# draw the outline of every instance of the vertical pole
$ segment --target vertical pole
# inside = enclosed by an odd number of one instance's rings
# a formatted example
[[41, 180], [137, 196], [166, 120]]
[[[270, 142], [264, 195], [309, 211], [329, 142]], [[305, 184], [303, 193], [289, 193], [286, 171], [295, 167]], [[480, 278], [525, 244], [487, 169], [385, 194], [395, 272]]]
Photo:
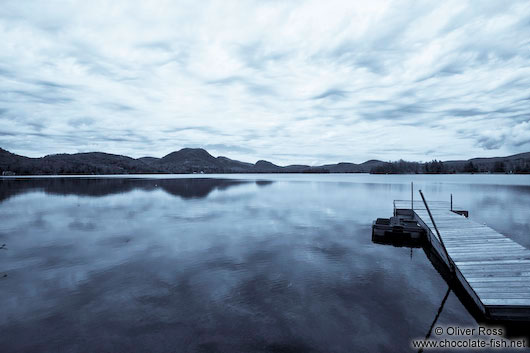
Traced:
[[450, 203], [451, 211], [453, 211], [453, 196], [451, 192], [450, 199]]
[[425, 199], [425, 198], [421, 190], [419, 190], [419, 192], [425, 206], [434, 228], [438, 237], [440, 244], [441, 244], [445, 254], [448, 261], [448, 264], [452, 273], [454, 274], [455, 273], [455, 269], [454, 264], [451, 258], [448, 253], [440, 233], [437, 227], [434, 219]]
[[414, 195], [413, 190], [413, 182], [411, 182], [411, 209], [414, 210], [413, 203], [414, 198], [413, 195]]

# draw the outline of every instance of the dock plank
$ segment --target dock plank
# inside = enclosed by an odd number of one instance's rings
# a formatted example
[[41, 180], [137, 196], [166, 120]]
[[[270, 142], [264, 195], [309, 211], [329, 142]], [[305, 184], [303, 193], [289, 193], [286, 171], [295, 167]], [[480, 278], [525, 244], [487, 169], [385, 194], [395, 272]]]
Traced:
[[530, 299], [510, 299], [512, 298], [504, 299], [492, 299], [484, 298], [483, 303], [487, 305], [500, 306], [519, 306], [526, 307], [530, 306]]

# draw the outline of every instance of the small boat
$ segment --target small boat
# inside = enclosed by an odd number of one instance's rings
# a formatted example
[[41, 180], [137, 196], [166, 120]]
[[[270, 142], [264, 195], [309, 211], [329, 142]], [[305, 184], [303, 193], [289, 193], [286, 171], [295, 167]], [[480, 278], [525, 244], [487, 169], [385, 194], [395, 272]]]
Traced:
[[425, 230], [413, 219], [409, 217], [399, 215], [389, 218], [377, 218], [372, 225], [372, 241], [390, 244], [395, 243], [397, 244], [405, 242], [407, 243], [412, 242], [421, 242], [425, 235]]

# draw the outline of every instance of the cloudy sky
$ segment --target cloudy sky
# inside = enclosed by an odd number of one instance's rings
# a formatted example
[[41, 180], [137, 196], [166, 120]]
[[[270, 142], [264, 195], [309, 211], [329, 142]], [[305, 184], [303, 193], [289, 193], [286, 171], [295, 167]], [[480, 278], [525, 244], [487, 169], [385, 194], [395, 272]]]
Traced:
[[93, 1], [3, 1], [0, 5], [0, 147], [22, 155], [37, 156], [61, 152], [103, 151], [139, 157], [147, 155], [159, 157], [183, 147], [203, 147], [212, 153], [252, 162], [263, 158], [280, 164], [297, 163], [315, 164], [344, 161], [359, 162], [372, 158], [422, 160], [497, 156], [530, 151], [530, 2], [524, 1], [328, 1]]

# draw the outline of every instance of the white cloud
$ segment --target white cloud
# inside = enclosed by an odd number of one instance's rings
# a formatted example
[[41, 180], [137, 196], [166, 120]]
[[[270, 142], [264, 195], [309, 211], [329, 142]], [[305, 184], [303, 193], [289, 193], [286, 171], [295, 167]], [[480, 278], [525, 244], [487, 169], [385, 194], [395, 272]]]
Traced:
[[0, 146], [17, 153], [38, 156], [49, 153], [100, 150], [134, 156], [161, 155], [186, 146], [209, 146], [211, 152], [249, 161], [265, 158], [277, 163], [324, 163], [344, 160], [358, 162], [371, 158], [390, 159], [447, 159], [509, 154], [529, 150], [530, 95], [526, 88], [530, 86], [530, 6], [529, 2], [489, 3], [470, 1], [429, 2], [354, 1], [334, 2], [224, 2], [220, 1], [188, 2], [157, 1], [33, 2], [4, 1], [0, 10]]

